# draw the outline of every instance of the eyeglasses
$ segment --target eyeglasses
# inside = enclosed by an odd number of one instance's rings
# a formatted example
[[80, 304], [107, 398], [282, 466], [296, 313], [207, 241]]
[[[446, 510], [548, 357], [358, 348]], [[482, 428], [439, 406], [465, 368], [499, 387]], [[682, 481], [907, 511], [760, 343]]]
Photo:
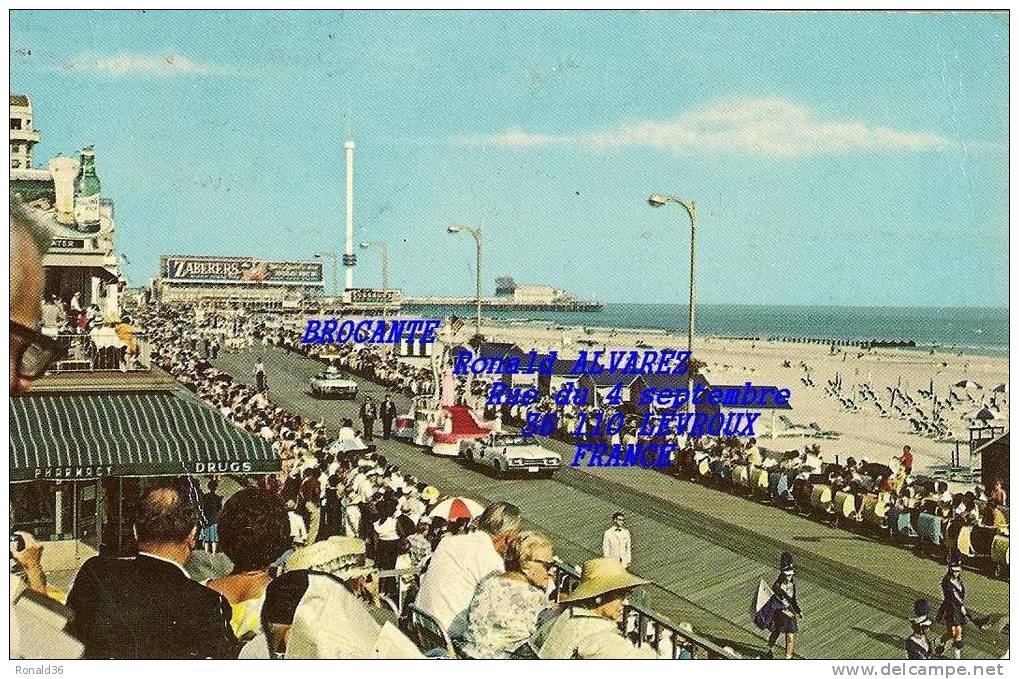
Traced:
[[55, 340], [37, 331], [10, 320], [10, 333], [12, 337], [17, 337], [19, 341], [12, 348], [16, 373], [20, 378], [32, 380], [37, 379], [43, 375], [47, 367], [65, 353]]

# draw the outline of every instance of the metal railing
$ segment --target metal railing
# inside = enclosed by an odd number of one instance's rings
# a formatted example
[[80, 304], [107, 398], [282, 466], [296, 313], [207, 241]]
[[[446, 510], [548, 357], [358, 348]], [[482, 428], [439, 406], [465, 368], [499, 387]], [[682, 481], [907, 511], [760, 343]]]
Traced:
[[[674, 659], [739, 659], [743, 657], [732, 649], [724, 648], [697, 634], [691, 629], [686, 629], [653, 612], [635, 603], [628, 603], [624, 608], [623, 621], [620, 626], [621, 632], [638, 646], [649, 645], [662, 657], [670, 657]], [[564, 595], [569, 594], [579, 584], [580, 574], [577, 568], [558, 559], [553, 567], [553, 588], [552, 597], [556, 602]]]
[[135, 333], [129, 346], [118, 340], [114, 343], [108, 338], [95, 338], [90, 334], [65, 333], [57, 335], [55, 339], [64, 352], [63, 356], [50, 367], [51, 373], [63, 373], [77, 371], [117, 371], [148, 370], [151, 366], [151, 345], [144, 333]]

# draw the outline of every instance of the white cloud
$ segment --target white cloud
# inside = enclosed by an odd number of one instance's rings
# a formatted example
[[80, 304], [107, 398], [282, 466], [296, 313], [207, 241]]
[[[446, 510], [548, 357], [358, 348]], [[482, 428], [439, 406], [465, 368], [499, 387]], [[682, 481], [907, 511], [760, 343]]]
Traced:
[[124, 53], [111, 56], [103, 56], [92, 53], [80, 54], [68, 62], [60, 66], [60, 71], [104, 75], [114, 77], [134, 75], [161, 77], [184, 75], [229, 74], [229, 69], [193, 60], [175, 53], [161, 55], [132, 53]]
[[797, 157], [819, 154], [835, 154], [861, 150], [918, 150], [948, 146], [949, 140], [935, 133], [897, 130], [860, 121], [820, 119], [805, 107], [780, 99], [742, 99], [728, 101], [683, 112], [673, 120], [633, 122], [617, 128], [587, 133], [563, 135], [536, 133], [513, 129], [491, 135], [463, 137], [456, 141], [464, 145], [518, 148], [563, 145], [597, 148], [639, 147], [660, 149], [676, 153], [691, 151], [727, 152], [783, 157]]

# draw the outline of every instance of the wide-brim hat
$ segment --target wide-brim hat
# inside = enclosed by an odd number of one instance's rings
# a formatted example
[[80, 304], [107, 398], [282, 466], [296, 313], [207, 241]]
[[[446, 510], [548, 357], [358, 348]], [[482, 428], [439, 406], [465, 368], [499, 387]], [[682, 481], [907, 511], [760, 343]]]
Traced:
[[365, 558], [366, 550], [365, 541], [358, 538], [335, 536], [298, 549], [286, 560], [286, 571], [310, 570], [330, 573], [344, 579], [352, 579], [364, 576], [375, 572], [374, 561]]
[[421, 498], [427, 502], [433, 501], [438, 499], [440, 494], [437, 488], [433, 486], [427, 486], [421, 493]]
[[573, 592], [563, 599], [564, 602], [574, 602], [594, 598], [610, 592], [629, 589], [650, 583], [650, 581], [638, 577], [627, 571], [619, 561], [611, 558], [596, 558], [583, 563], [581, 581]]
[[782, 552], [780, 559], [780, 572], [784, 574], [791, 575], [795, 573], [793, 562], [793, 558], [791, 554], [787, 552]]

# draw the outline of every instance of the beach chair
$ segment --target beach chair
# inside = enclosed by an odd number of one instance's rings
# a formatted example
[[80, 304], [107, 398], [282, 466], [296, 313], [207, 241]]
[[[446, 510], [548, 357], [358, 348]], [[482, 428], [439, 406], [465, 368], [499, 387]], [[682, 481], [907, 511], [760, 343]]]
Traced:
[[997, 534], [997, 529], [993, 527], [978, 526], [972, 528], [971, 535], [972, 555], [977, 558], [990, 557], [991, 553], [991, 546], [993, 539]]
[[768, 474], [768, 490], [773, 500], [782, 500], [787, 499], [787, 494], [789, 486], [788, 477], [785, 473], [778, 471], [773, 471]]
[[836, 516], [845, 519], [855, 519], [857, 516], [857, 497], [849, 492], [840, 491], [835, 494], [834, 503], [834, 509]]
[[960, 530], [957, 539], [957, 548], [963, 556], [972, 557], [974, 553], [972, 545], [972, 526], [963, 526]]
[[451, 659], [457, 659], [459, 656], [451, 640], [435, 618], [412, 603], [410, 607], [412, 628], [414, 632], [419, 649], [426, 653], [432, 649], [443, 649]]
[[1007, 575], [1009, 568], [1009, 536], [1005, 535], [996, 535], [993, 539], [991, 545], [991, 562], [993, 571], [995, 575]]
[[914, 529], [912, 519], [911, 512], [906, 511], [898, 513], [896, 517], [895, 529], [898, 536], [910, 540], [915, 540], [918, 536]]
[[885, 517], [888, 511], [887, 498], [882, 494], [869, 494], [863, 496], [861, 514], [863, 520], [867, 525], [882, 529], [885, 525]]
[[943, 542], [943, 525], [940, 517], [936, 515], [928, 513], [920, 513], [916, 522], [916, 531], [920, 539], [925, 543], [940, 547]]
[[811, 489], [810, 502], [810, 506], [816, 511], [827, 513], [831, 512], [832, 496], [831, 486], [820, 484], [814, 484]]

